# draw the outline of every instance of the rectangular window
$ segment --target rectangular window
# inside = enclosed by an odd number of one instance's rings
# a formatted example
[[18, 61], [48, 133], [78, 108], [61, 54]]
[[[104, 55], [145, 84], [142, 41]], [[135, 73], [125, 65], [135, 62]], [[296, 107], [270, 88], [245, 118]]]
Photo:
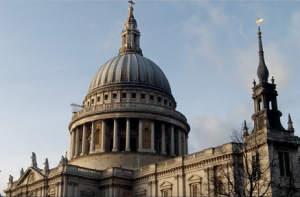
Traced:
[[278, 151], [279, 165], [280, 172], [280, 176], [286, 177], [290, 177], [290, 168], [289, 153], [287, 152]]
[[160, 104], [161, 101], [161, 97], [158, 97], [157, 100]]
[[145, 94], [142, 93], [141, 95], [141, 99], [145, 99]]
[[94, 104], [94, 99], [92, 99], [92, 104]]
[[169, 195], [169, 190], [164, 190], [163, 192], [163, 196], [166, 197], [170, 196]]
[[164, 99], [164, 105], [167, 105], [167, 99]]
[[113, 99], [117, 99], [117, 93], [114, 93], [113, 95]]
[[150, 95], [150, 101], [153, 101], [154, 100], [154, 96], [152, 95]]
[[105, 95], [104, 98], [106, 100], [108, 100], [108, 95]]
[[122, 97], [124, 100], [127, 96], [127, 94], [126, 93], [122, 93]]
[[192, 196], [194, 197], [199, 196], [200, 193], [199, 190], [198, 186], [199, 188], [198, 184], [194, 184], [194, 186], [193, 184], [191, 190], [192, 188]]
[[97, 102], [100, 102], [100, 96], [97, 97]]
[[131, 98], [136, 98], [136, 93], [132, 93]]
[[170, 101], [169, 103], [169, 107], [171, 108], [172, 107], [172, 103]]

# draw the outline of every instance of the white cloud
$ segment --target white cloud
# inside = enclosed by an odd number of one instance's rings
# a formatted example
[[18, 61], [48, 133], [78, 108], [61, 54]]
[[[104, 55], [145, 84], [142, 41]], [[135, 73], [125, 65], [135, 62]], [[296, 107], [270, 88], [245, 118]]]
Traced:
[[198, 117], [194, 117], [191, 121], [191, 128], [193, 128], [190, 133], [189, 136], [189, 153], [197, 152], [203, 150], [203, 149], [216, 146], [229, 142], [229, 135], [228, 131], [225, 131], [225, 128], [228, 128], [228, 125], [218, 117], [214, 115], [203, 115]]

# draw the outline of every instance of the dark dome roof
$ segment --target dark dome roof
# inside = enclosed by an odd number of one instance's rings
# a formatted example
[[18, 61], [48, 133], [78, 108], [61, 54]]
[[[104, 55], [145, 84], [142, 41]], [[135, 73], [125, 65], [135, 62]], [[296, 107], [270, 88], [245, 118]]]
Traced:
[[89, 92], [93, 91], [94, 89], [103, 88], [107, 86], [117, 85], [135, 85], [144, 87], [148, 87], [160, 90], [171, 95], [172, 95], [170, 86], [168, 81], [165, 75], [161, 69], [152, 61], [140, 55], [136, 54], [125, 54], [113, 58], [107, 62], [97, 71], [90, 84], [89, 88]]

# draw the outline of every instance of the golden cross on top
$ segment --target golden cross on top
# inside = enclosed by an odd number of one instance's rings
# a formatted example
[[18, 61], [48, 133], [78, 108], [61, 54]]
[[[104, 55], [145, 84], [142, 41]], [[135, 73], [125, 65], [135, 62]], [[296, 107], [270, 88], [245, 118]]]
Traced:
[[135, 4], [132, 0], [128, 0], [128, 2], [130, 5], [130, 7], [133, 7], [131, 6]]

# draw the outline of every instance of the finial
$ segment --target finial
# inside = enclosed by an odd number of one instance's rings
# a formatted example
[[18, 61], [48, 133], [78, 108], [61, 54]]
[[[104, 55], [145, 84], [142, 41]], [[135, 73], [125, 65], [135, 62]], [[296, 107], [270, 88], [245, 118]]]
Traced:
[[275, 79], [274, 79], [273, 75], [271, 80], [272, 82], [272, 84], [274, 84]]
[[258, 17], [256, 24], [257, 22], [259, 28], [259, 23], [263, 21], [263, 19], [259, 19]]
[[130, 7], [133, 7], [131, 6], [135, 4], [132, 0], [128, 0], [128, 2], [130, 5]]
[[[260, 30], [260, 26], [258, 26], [258, 33], [259, 49], [259, 65], [257, 70], [257, 74], [260, 83], [267, 83], [268, 81], [269, 73], [267, 68], [265, 64], [264, 57], [264, 53], [262, 44], [261, 35], [262, 34]], [[262, 19], [257, 20], [260, 21], [260, 20]]]
[[289, 113], [288, 120], [288, 131], [290, 131], [294, 132], [293, 123], [291, 119], [291, 117]]
[[254, 78], [253, 83], [253, 85], [256, 86], [256, 82]]
[[135, 9], [131, 6], [135, 4], [132, 0], [128, 0], [129, 5], [130, 3], [129, 12], [129, 17], [133, 15], [133, 11]]
[[246, 121], [245, 119], [244, 121], [244, 126], [243, 130], [244, 132], [244, 136], [248, 136], [249, 135], [247, 126]]

